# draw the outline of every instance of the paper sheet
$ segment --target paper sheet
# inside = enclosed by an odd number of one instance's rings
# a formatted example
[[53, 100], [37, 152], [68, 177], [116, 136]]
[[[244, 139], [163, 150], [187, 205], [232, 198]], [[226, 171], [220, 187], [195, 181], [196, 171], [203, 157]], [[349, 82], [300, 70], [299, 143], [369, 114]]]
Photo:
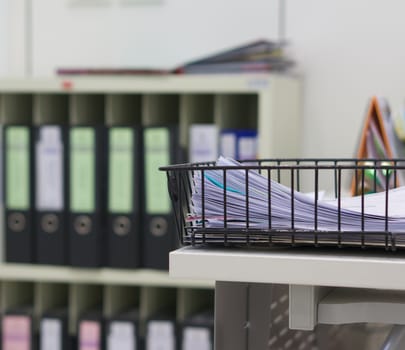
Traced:
[[[200, 172], [196, 171], [193, 180], [193, 190], [191, 203], [192, 209], [189, 220], [201, 226], [203, 215], [205, 220], [205, 227], [224, 227], [224, 220], [226, 216], [227, 227], [246, 227], [248, 222], [250, 228], [269, 228], [270, 223], [272, 229], [287, 230], [292, 228], [292, 215], [294, 218], [294, 229], [313, 230], [316, 226], [318, 231], [338, 231], [339, 215], [340, 217], [340, 231], [385, 231], [386, 219], [386, 199], [387, 191], [364, 196], [363, 209], [361, 196], [342, 198], [339, 214], [337, 201], [321, 200], [319, 195], [316, 204], [314, 196], [303, 194], [261, 175], [257, 171], [249, 170], [247, 180], [245, 168], [226, 169], [226, 207], [224, 202], [225, 188], [222, 170], [205, 170], [203, 180]], [[388, 191], [388, 215], [387, 222], [389, 232], [405, 232], [405, 187], [402, 187]], [[241, 164], [229, 158], [220, 157], [217, 162], [217, 166], [237, 166]], [[204, 180], [204, 214], [202, 210], [202, 184]], [[317, 219], [315, 224], [315, 210]], [[247, 202], [249, 208], [247, 212]]]

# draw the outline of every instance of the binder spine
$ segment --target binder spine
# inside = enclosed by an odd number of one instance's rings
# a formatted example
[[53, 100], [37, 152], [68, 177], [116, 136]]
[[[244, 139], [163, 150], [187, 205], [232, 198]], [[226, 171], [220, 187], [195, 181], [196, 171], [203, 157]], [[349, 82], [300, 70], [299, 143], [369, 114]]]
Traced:
[[77, 330], [78, 338], [78, 349], [93, 349], [105, 350], [105, 323], [100, 313], [96, 312], [94, 314], [92, 313], [86, 314], [81, 317], [78, 323], [78, 332]]
[[[36, 191], [36, 252], [37, 262], [41, 264], [46, 264], [63, 265], [67, 264], [68, 241], [67, 226], [68, 228], [67, 215], [68, 195], [68, 141], [67, 128], [60, 125], [44, 126], [35, 129], [35, 137], [36, 143], [35, 147]], [[46, 128], [60, 137], [55, 139], [56, 144], [51, 144], [46, 149], [40, 150], [38, 144], [41, 140], [40, 135], [41, 130], [46, 130]], [[54, 157], [46, 161], [40, 161], [40, 152], [44, 152], [51, 153], [50, 157]], [[44, 178], [40, 179], [39, 176], [44, 176], [44, 173], [49, 173]], [[46, 193], [38, 193], [43, 190]], [[38, 169], [38, 167], [43, 167], [43, 169]], [[41, 195], [46, 198], [41, 199]]]
[[[144, 267], [163, 270], [168, 269], [168, 260], [169, 252], [178, 246], [178, 239], [175, 230], [175, 218], [170, 205], [163, 207], [160, 203], [157, 208], [151, 205], [152, 200], [156, 205], [156, 200], [151, 197], [157, 195], [152, 188], [152, 186], [162, 190], [159, 194], [159, 199], [163, 204], [166, 199], [165, 196], [168, 196], [166, 180], [165, 176], [155, 179], [150, 177], [148, 171], [153, 172], [155, 167], [154, 161], [150, 159], [154, 152], [145, 135], [149, 128], [145, 128], [144, 131], [145, 158], [144, 162], [146, 171], [144, 180], [145, 186], [144, 203], [145, 213], [143, 245], [144, 247], [144, 256], [143, 263]], [[167, 131], [169, 136], [166, 149], [169, 153], [165, 160], [172, 164], [181, 161], [180, 157], [185, 153], [180, 150], [178, 139], [178, 129], [176, 125], [170, 127], [158, 128]], [[159, 162], [163, 161], [164, 156]]]
[[110, 350], [137, 349], [139, 349], [141, 345], [140, 342], [140, 337], [138, 336], [139, 330], [139, 322], [128, 318], [117, 316], [119, 317], [114, 317], [107, 321], [106, 328], [105, 339], [105, 343], [106, 347]]
[[39, 347], [42, 350], [57, 350], [55, 349], [66, 350], [71, 349], [73, 344], [68, 333], [67, 317], [61, 314], [49, 312], [41, 318], [40, 322]]
[[141, 221], [141, 216], [139, 211], [140, 189], [140, 174], [142, 154], [141, 149], [142, 146], [141, 135], [139, 128], [131, 127], [112, 127], [108, 129], [108, 175], [108, 241], [107, 248], [108, 264], [110, 267], [129, 268], [139, 267], [141, 262], [141, 244], [140, 235], [142, 226]]
[[34, 202], [34, 193], [33, 152], [30, 152], [33, 148], [32, 127], [25, 125], [7, 125], [4, 129], [3, 149], [4, 151], [3, 163], [5, 171], [3, 182], [3, 186], [5, 199], [5, 221], [4, 219], [5, 230], [6, 262], [30, 263], [34, 261], [33, 214], [32, 210]]
[[155, 319], [147, 320], [147, 327], [145, 341], [147, 349], [155, 349], [164, 348], [168, 350], [176, 350], [178, 346], [177, 341], [179, 339], [177, 326], [175, 321], [172, 319], [159, 318]]
[[69, 254], [70, 260], [70, 264], [74, 266], [91, 267], [98, 267], [103, 265], [104, 251], [105, 248], [104, 239], [105, 222], [103, 209], [105, 204], [105, 160], [102, 159], [105, 155], [104, 132], [104, 127], [74, 126], [70, 128], [70, 150], [69, 155], [70, 177], [70, 250]]
[[17, 310], [15, 311], [7, 311], [5, 315], [3, 315], [2, 322], [2, 349], [30, 349], [35, 348], [34, 330], [33, 323], [32, 315], [30, 312], [26, 312]]

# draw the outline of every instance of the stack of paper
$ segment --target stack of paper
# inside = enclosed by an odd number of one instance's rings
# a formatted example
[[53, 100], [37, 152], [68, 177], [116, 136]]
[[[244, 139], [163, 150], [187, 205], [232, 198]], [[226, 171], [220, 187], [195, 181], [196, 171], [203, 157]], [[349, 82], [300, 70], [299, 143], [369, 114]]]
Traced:
[[271, 71], [283, 71], [293, 66], [294, 62], [286, 58], [283, 48], [285, 43], [262, 40], [257, 40], [252, 42], [219, 52], [185, 64], [175, 69], [175, 73], [195, 74], [232, 73], [266, 72]]
[[[191, 202], [192, 208], [189, 218], [189, 222], [198, 227], [215, 228], [252, 228], [278, 230], [311, 230], [334, 232], [340, 231], [393, 232], [405, 232], [405, 187], [368, 195], [353, 197], [341, 198], [339, 206], [338, 200], [319, 200], [315, 201], [315, 197], [295, 191], [252, 170], [247, 171], [241, 164], [231, 159], [220, 157], [217, 162], [218, 166], [235, 167], [226, 169], [226, 184], [224, 184], [224, 170], [204, 170], [204, 180], [201, 171], [195, 171], [193, 178], [193, 186]], [[388, 198], [387, 208], [385, 204], [387, 194]]]
[[285, 71], [294, 65], [293, 61], [286, 57], [284, 50], [286, 43], [266, 40], [256, 40], [234, 47], [225, 49], [219, 52], [173, 67], [152, 68], [150, 67], [124, 67], [120, 68], [108, 67], [62, 67], [57, 69], [57, 75], [156, 75], [179, 74], [214, 74], [218, 73], [222, 74], [227, 73], [260, 73], [272, 71]]

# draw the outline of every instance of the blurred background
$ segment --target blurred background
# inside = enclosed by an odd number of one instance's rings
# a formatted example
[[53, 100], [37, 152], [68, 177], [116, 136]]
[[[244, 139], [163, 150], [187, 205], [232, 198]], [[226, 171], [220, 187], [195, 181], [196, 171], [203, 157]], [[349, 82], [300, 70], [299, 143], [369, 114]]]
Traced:
[[[19, 177], [4, 171], [3, 188], [16, 190], [17, 206], [6, 197], [0, 237], [0, 286], [0, 308], [4, 315], [1, 332], [38, 342], [37, 335], [54, 332], [40, 329], [39, 319], [57, 319], [73, 345], [66, 349], [91, 341], [116, 341], [107, 349], [209, 349], [213, 347], [214, 314], [222, 305], [215, 300], [214, 281], [172, 280], [168, 273], [168, 253], [179, 246], [164, 173], [156, 171], [159, 166], [185, 161], [172, 150], [192, 143], [188, 128], [191, 124], [218, 124], [218, 129], [199, 130], [205, 139], [193, 143], [217, 150], [218, 134], [231, 130], [236, 138], [249, 137], [254, 128], [253, 155], [334, 158], [347, 158], [356, 156], [388, 158], [404, 154], [394, 154], [394, 138], [374, 135], [368, 129], [370, 123], [382, 135], [389, 130], [401, 140], [396, 149], [404, 152], [405, 126], [403, 79], [405, 75], [403, 39], [405, 3], [399, 0], [248, 0], [0, 0], [0, 116], [4, 125], [4, 139], [5, 169], [14, 167], [14, 174], [27, 173]], [[380, 317], [372, 324], [360, 323], [352, 327], [320, 326], [313, 332], [288, 330], [288, 287], [274, 284], [272, 291], [265, 290], [270, 321], [266, 326], [268, 349], [382, 349], [390, 331], [393, 339], [402, 337], [403, 330], [380, 324]], [[284, 69], [235, 69], [231, 75], [241, 75], [241, 79], [218, 74], [214, 77], [189, 78], [186, 74], [171, 79], [178, 68], [224, 50], [264, 41], [281, 44], [282, 54], [289, 63]], [[40, 135], [47, 145], [59, 152], [60, 185], [51, 188], [50, 181], [33, 183], [32, 176], [47, 179], [47, 163], [43, 173], [33, 171], [34, 166], [29, 155], [40, 138], [37, 129], [57, 124], [59, 132]], [[92, 209], [77, 210], [67, 201], [69, 185], [83, 194], [80, 172], [63, 172], [75, 163], [67, 151], [80, 155], [84, 148], [93, 158], [82, 158], [77, 169], [93, 175], [87, 184]], [[50, 237], [42, 228], [52, 229], [52, 222], [31, 217], [50, 213], [61, 215], [59, 247], [65, 256], [56, 262], [46, 260], [51, 242], [34, 242], [39, 237]], [[81, 230], [88, 222], [79, 222], [78, 229], [68, 221], [93, 215], [89, 231], [99, 238], [87, 246], [97, 251], [96, 263], [84, 264], [74, 258], [90, 256], [84, 248], [77, 254], [72, 237], [85, 237]], [[60, 189], [62, 208], [43, 208], [32, 200], [48, 188], [50, 196]], [[369, 135], [388, 148], [380, 153], [358, 152], [361, 135]], [[102, 72], [106, 79], [81, 85], [61, 72], [88, 75], [90, 70]], [[123, 321], [133, 327], [129, 333], [139, 346], [120, 343], [123, 330], [112, 323]], [[109, 136], [110, 153], [99, 147], [108, 138], [97, 130], [99, 126], [126, 132]], [[171, 346], [146, 345], [159, 337], [153, 333], [174, 338]], [[68, 134], [74, 147], [65, 147], [68, 131], [85, 128], [92, 136]], [[106, 71], [121, 75], [151, 75], [131, 81], [118, 80]], [[203, 335], [183, 331], [190, 326], [205, 329]], [[107, 181], [107, 162], [118, 176]], [[27, 241], [11, 241], [23, 230]], [[27, 256], [19, 257], [21, 245], [29, 246]], [[193, 345], [197, 338], [209, 346], [199, 348]], [[41, 343], [41, 350], [58, 349], [53, 345]], [[155, 128], [164, 133], [146, 135], [146, 130]], [[148, 190], [156, 208], [148, 207]], [[135, 240], [117, 242], [126, 234]], [[117, 210], [107, 201], [115, 198]], [[134, 155], [144, 140], [139, 157]], [[62, 84], [53, 84], [53, 78], [61, 79]], [[123, 148], [128, 158], [119, 158]], [[138, 239], [150, 242], [146, 248]], [[244, 318], [240, 329], [247, 329]], [[77, 247], [85, 246], [78, 240]]]
[[368, 98], [373, 94], [387, 97], [394, 112], [403, 105], [402, 77], [405, 73], [403, 58], [405, 51], [401, 44], [405, 25], [402, 19], [405, 5], [400, 0], [377, 1], [352, 1], [290, 0], [281, 3], [277, 0], [224, 1], [148, 0], [0, 0], [0, 77], [50, 77], [61, 67], [172, 67], [205, 55], [257, 39], [287, 39], [290, 56], [296, 63], [295, 69], [303, 78], [303, 123], [302, 156], [325, 156], [340, 157], [353, 156]]

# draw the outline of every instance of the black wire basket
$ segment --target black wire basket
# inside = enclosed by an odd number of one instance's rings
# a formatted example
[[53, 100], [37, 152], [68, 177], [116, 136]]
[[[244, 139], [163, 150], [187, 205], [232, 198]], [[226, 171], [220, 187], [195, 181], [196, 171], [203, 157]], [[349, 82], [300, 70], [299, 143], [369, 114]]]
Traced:
[[297, 246], [378, 247], [393, 250], [405, 248], [405, 193], [400, 186], [405, 178], [405, 159], [380, 160], [376, 159], [264, 159], [262, 160], [250, 160], [237, 163], [218, 162], [171, 165], [159, 168], [167, 173], [168, 188], [182, 245], [211, 245], [222, 246], [271, 247], [277, 245]]

